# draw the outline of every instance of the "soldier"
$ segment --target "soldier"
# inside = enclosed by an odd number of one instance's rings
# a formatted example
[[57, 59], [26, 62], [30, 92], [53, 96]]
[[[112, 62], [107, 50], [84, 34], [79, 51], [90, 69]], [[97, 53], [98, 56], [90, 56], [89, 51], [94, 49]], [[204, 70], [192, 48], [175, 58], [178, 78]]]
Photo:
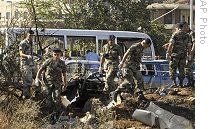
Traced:
[[192, 66], [193, 61], [194, 63], [195, 49], [195, 35], [194, 31], [192, 31], [189, 27], [187, 22], [183, 22], [183, 29], [187, 34], [188, 32], [192, 45], [191, 51], [192, 57], [192, 59], [191, 60], [187, 60], [185, 71], [186, 76], [188, 80], [188, 82], [186, 86], [190, 86], [194, 87], [193, 73]]
[[120, 58], [122, 57], [123, 53], [121, 47], [117, 44], [115, 44], [115, 37], [114, 35], [110, 35], [109, 38], [108, 43], [103, 46], [102, 53], [103, 53], [101, 57], [99, 71], [100, 72], [102, 71], [102, 67], [104, 64], [104, 69], [106, 73], [105, 82], [105, 86], [104, 91], [108, 91], [109, 92], [113, 91], [116, 87], [115, 86], [114, 79], [117, 75], [119, 62], [120, 62]]
[[131, 86], [135, 85], [135, 82], [133, 81], [137, 81], [136, 82], [135, 90], [136, 88], [135, 94], [138, 95], [138, 100], [143, 99], [141, 100], [146, 100], [146, 99], [143, 94], [143, 89], [144, 91], [143, 84], [143, 79], [142, 75], [140, 71], [141, 59], [143, 54], [143, 50], [151, 46], [151, 40], [147, 38], [142, 41], [134, 44], [127, 50], [123, 57], [121, 63], [120, 61], [119, 67], [120, 69], [123, 68], [123, 81], [117, 89], [116, 89], [113, 97], [116, 102], [117, 94], [120, 94], [125, 89], [129, 87], [127, 86]]
[[33, 59], [33, 45], [32, 41], [33, 39], [34, 31], [29, 29], [26, 34], [26, 38], [20, 42], [19, 46], [20, 62], [20, 67], [22, 75], [23, 85], [23, 93], [22, 97], [23, 99], [28, 98], [30, 98], [30, 88], [32, 84], [33, 80], [33, 76], [35, 75], [35, 67]]
[[46, 72], [44, 73], [45, 79], [44, 78], [45, 83], [44, 90], [46, 106], [48, 107], [50, 113], [53, 112], [58, 114], [63, 111], [63, 107], [61, 105], [61, 100], [60, 95], [62, 90], [65, 90], [67, 85], [66, 72], [66, 66], [64, 62], [60, 59], [62, 51], [58, 48], [54, 48], [53, 51], [53, 57], [44, 61], [42, 65], [39, 69], [35, 80], [35, 85], [39, 86], [39, 79], [42, 72]]
[[172, 86], [177, 86], [176, 81], [177, 67], [179, 71], [178, 80], [179, 78], [179, 86], [183, 87], [183, 81], [185, 77], [185, 73], [184, 70], [186, 63], [186, 58], [191, 59], [191, 44], [189, 36], [186, 32], [184, 32], [183, 28], [183, 24], [178, 23], [177, 25], [177, 29], [172, 35], [169, 41], [169, 45], [168, 46], [166, 55], [166, 59], [170, 60], [169, 64], [169, 68], [170, 78], [171, 78], [173, 82]]

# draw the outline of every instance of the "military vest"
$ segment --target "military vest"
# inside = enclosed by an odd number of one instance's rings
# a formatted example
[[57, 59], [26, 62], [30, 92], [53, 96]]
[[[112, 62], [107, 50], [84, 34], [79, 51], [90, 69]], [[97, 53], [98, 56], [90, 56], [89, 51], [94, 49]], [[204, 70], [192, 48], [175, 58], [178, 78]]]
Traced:
[[114, 44], [114, 46], [110, 47], [107, 43], [103, 48], [103, 54], [105, 55], [103, 55], [106, 59], [107, 60], [109, 61], [107, 62], [119, 62], [119, 56], [122, 55], [122, 51], [120, 46], [118, 44]]
[[174, 32], [171, 38], [173, 41], [174, 39], [174, 42], [171, 56], [173, 57], [184, 58], [187, 56], [188, 43], [190, 43], [190, 38], [188, 34], [186, 32], [182, 31], [178, 31]]
[[141, 43], [136, 43], [134, 44], [127, 50], [128, 54], [128, 56], [125, 62], [125, 66], [133, 65], [137, 65], [134, 67], [139, 67], [141, 61], [142, 55], [143, 57], [143, 52], [144, 48], [139, 44]]
[[[19, 50], [23, 50], [22, 51], [24, 54], [33, 56], [32, 43], [28, 43], [30, 42], [28, 41], [25, 39], [22, 41], [21, 42], [19, 45]], [[34, 65], [33, 59], [29, 59], [26, 57], [21, 57], [20, 60], [22, 65]]]
[[60, 60], [57, 62], [53, 61], [53, 59], [47, 59], [43, 64], [42, 68], [45, 70], [45, 77], [47, 81], [49, 81], [61, 83], [62, 81], [62, 73], [65, 73], [66, 71], [66, 66], [64, 62], [65, 61]]

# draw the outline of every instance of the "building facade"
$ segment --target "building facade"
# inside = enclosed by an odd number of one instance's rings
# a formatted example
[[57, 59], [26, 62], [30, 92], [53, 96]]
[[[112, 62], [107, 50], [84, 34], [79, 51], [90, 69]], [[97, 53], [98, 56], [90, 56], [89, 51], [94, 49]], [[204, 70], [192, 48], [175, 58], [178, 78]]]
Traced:
[[152, 22], [159, 22], [157, 23], [165, 24], [165, 28], [169, 30], [173, 30], [176, 23], [184, 22], [185, 20], [189, 25], [190, 23], [190, 19], [191, 21], [190, 14], [191, 16], [190, 9], [193, 11], [192, 16], [192, 28], [190, 29], [194, 29], [195, 23], [195, 7], [193, 4], [192, 8], [190, 8], [190, 5], [189, 0], [181, 0], [183, 1], [178, 1], [175, 3], [163, 3], [165, 2], [159, 3], [154, 3], [150, 5], [147, 6], [147, 9], [151, 10], [150, 18]]
[[28, 12], [25, 8], [21, 7], [21, 2], [27, 1], [25, 0], [1, 0], [0, 3], [0, 26], [2, 27], [11, 26], [20, 25], [25, 22], [28, 17]]

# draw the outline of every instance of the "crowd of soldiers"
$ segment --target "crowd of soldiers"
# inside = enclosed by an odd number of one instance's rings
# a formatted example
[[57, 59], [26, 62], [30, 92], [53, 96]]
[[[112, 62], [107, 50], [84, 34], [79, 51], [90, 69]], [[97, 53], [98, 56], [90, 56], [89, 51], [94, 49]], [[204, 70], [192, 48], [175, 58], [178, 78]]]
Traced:
[[[117, 101], [117, 95], [121, 95], [120, 94], [128, 89], [130, 93], [138, 98], [138, 100], [147, 100], [144, 96], [144, 86], [143, 77], [140, 71], [141, 61], [143, 54], [143, 50], [151, 46], [151, 40], [147, 38], [141, 41], [134, 44], [126, 51], [124, 55], [122, 50], [120, 46], [115, 43], [116, 38], [114, 35], [110, 35], [107, 44], [104, 45], [102, 49], [102, 55], [101, 55], [99, 71], [101, 73], [103, 70], [106, 74], [105, 79], [105, 83], [104, 92], [109, 93], [114, 101]], [[62, 52], [60, 48], [55, 48], [52, 50], [48, 47], [45, 54], [43, 56], [44, 60], [37, 71], [36, 73], [34, 69], [35, 67], [33, 59], [32, 41], [34, 33], [32, 30], [28, 30], [26, 38], [20, 43], [19, 47], [20, 59], [21, 59], [20, 64], [22, 74], [23, 86], [23, 93], [22, 98], [25, 99], [30, 98], [30, 88], [33, 82], [36, 86], [40, 86], [41, 74], [44, 73], [44, 78], [41, 78], [45, 81], [44, 86], [44, 91], [46, 106], [50, 108], [49, 113], [62, 111], [64, 109], [60, 109], [61, 98], [60, 97], [61, 92], [66, 90], [67, 84], [66, 66], [64, 61], [61, 60]], [[176, 81], [177, 67], [179, 71], [179, 85], [183, 87], [183, 81], [186, 75], [189, 81], [189, 85], [194, 85], [192, 69], [190, 68], [192, 61], [192, 56], [195, 50], [194, 45], [194, 32], [190, 30], [187, 23], [181, 23], [177, 25], [177, 29], [172, 35], [170, 40], [168, 44], [164, 46], [167, 50], [166, 57], [169, 61], [169, 67], [170, 76], [173, 82], [173, 86], [177, 86]], [[122, 82], [118, 86], [114, 81], [115, 78], [120, 69], [122, 72]]]

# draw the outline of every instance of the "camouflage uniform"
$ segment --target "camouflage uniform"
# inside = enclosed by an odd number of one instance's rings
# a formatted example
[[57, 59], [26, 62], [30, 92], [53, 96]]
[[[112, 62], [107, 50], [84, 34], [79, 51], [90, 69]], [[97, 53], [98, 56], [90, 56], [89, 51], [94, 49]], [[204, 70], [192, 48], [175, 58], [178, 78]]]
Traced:
[[[125, 91], [125, 89], [131, 89], [133, 93], [133, 91], [134, 85], [136, 90], [135, 92], [137, 93], [144, 90], [143, 85], [143, 79], [142, 75], [140, 71], [140, 66], [141, 60], [143, 53], [144, 48], [138, 43], [135, 44], [134, 44], [126, 51], [128, 52], [128, 56], [124, 64], [123, 71], [123, 81], [117, 89], [116, 91], [118, 92]], [[135, 82], [136, 80], [136, 84], [135, 86]]]
[[187, 52], [188, 46], [190, 42], [190, 40], [189, 35], [185, 32], [181, 30], [178, 30], [172, 34], [171, 41], [174, 40], [173, 47], [171, 55], [171, 59], [169, 63], [169, 70], [170, 76], [174, 83], [176, 84], [176, 79], [177, 69], [178, 67], [179, 73], [178, 77], [180, 82], [180, 86], [184, 85], [183, 84], [183, 81], [185, 77], [185, 74], [184, 69], [186, 65]]
[[[23, 85], [23, 96], [28, 97], [30, 97], [30, 88], [32, 84], [33, 80], [33, 77], [35, 77], [35, 73], [36, 75], [34, 68], [35, 70], [35, 67], [33, 59], [29, 59], [26, 57], [20, 57], [20, 67], [22, 75]], [[22, 41], [21, 42], [19, 46], [19, 50], [21, 50], [24, 54], [33, 56], [32, 43], [25, 39]]]
[[[188, 80], [188, 86], [194, 86], [193, 73], [192, 63], [194, 62], [195, 53], [194, 52], [190, 54], [192, 54], [192, 59], [187, 61], [186, 68], [185, 69], [185, 73]], [[192, 30], [188, 33], [191, 41], [191, 43], [195, 43], [195, 35], [194, 30], [193, 32]]]
[[[66, 66], [64, 62], [65, 61], [60, 60], [57, 62], [55, 62], [51, 59], [47, 59], [40, 68], [41, 71], [45, 70], [44, 77], [45, 84], [44, 88], [44, 92], [46, 96], [45, 98], [46, 106], [53, 110], [54, 111], [60, 111], [61, 106], [58, 105], [61, 103], [60, 95], [62, 88], [62, 78], [61, 74], [66, 72]], [[53, 106], [56, 109], [52, 109]]]
[[102, 50], [104, 54], [102, 55], [105, 59], [105, 67], [104, 69], [106, 73], [105, 84], [105, 90], [108, 91], [112, 91], [116, 88], [115, 84], [114, 79], [117, 75], [119, 62], [119, 56], [123, 55], [121, 47], [117, 44], [114, 44], [114, 46], [112, 46], [112, 48], [107, 44], [103, 46], [103, 50]]

